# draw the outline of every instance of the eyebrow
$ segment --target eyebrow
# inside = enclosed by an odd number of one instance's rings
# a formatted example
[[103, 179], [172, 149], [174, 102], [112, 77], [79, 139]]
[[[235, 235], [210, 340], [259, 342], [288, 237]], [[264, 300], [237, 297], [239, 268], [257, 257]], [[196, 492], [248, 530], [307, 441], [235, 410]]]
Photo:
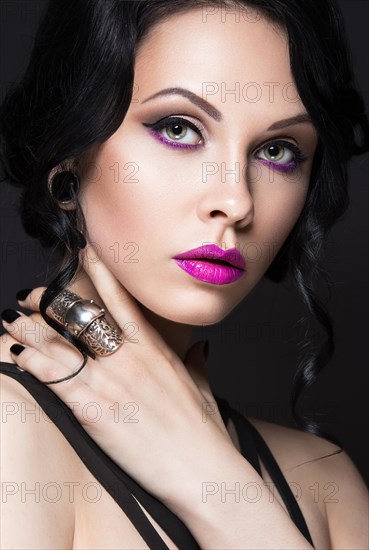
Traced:
[[161, 96], [170, 95], [180, 95], [186, 98], [205, 112], [216, 121], [221, 121], [223, 117], [220, 111], [210, 104], [210, 103], [194, 93], [186, 89], [182, 88], [175, 87], [173, 88], [167, 88], [160, 91], [156, 93], [142, 101], [142, 103], [146, 103], [148, 101]]
[[[223, 120], [223, 116], [220, 111], [204, 99], [187, 89], [178, 87], [170, 87], [172, 88], [167, 88], [155, 93], [144, 100], [140, 103], [145, 103], [158, 97], [169, 95], [180, 95], [186, 98], [206, 113], [212, 118], [218, 122]], [[292, 117], [275, 122], [266, 130], [269, 131], [282, 129], [296, 124], [305, 123], [312, 123], [310, 116], [306, 113], [302, 113]]]
[[267, 130], [268, 131], [282, 129], [296, 124], [305, 123], [312, 123], [310, 116], [306, 113], [302, 113], [292, 117], [278, 121], [272, 124]]

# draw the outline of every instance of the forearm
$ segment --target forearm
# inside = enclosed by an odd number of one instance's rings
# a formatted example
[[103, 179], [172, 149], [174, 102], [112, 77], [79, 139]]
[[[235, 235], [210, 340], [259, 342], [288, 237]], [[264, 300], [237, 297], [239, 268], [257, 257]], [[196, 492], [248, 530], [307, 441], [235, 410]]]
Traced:
[[237, 455], [227, 466], [222, 474], [218, 469], [211, 469], [204, 475], [202, 480], [198, 477], [187, 484], [187, 489], [179, 492], [175, 498], [171, 500], [170, 507], [184, 521], [202, 549], [242, 549], [305, 550], [313, 548], [300, 532], [287, 513], [271, 493], [261, 477], [241, 455]]

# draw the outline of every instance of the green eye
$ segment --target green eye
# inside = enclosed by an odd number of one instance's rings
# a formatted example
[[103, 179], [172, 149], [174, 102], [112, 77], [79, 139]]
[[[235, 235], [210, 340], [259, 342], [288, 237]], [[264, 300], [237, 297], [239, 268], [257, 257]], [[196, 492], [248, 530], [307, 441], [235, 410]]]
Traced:
[[179, 117], [165, 117], [165, 118], [155, 123], [142, 123], [146, 127], [151, 128], [152, 132], [151, 133], [160, 141], [166, 145], [175, 147], [194, 148], [201, 146], [203, 143], [203, 139], [202, 130], [189, 120]]
[[178, 140], [182, 139], [186, 136], [187, 132], [187, 128], [183, 125], [179, 124], [174, 124], [172, 125], [167, 127], [166, 132], [169, 138], [171, 139]]
[[284, 156], [285, 152], [285, 148], [280, 145], [272, 144], [264, 148], [264, 153], [267, 160], [273, 161], [277, 161], [281, 160]]
[[285, 140], [279, 140], [277, 141], [269, 142], [256, 151], [256, 156], [261, 162], [263, 164], [274, 169], [284, 172], [293, 171], [301, 163], [307, 160], [306, 156], [302, 154], [301, 150], [294, 144]]

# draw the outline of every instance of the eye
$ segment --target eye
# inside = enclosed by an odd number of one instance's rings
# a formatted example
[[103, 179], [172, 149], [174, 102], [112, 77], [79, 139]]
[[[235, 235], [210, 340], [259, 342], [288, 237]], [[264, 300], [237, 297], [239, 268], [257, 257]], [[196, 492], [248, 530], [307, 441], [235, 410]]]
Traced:
[[291, 161], [294, 157], [292, 151], [280, 145], [276, 144], [269, 144], [262, 149], [262, 152], [264, 155], [265, 160], [276, 162], [283, 162], [283, 161], [287, 163]]
[[303, 155], [300, 149], [293, 143], [283, 140], [277, 140], [279, 141], [269, 142], [256, 151], [256, 157], [265, 165], [281, 171], [286, 170], [293, 170], [301, 163], [308, 159]]
[[175, 141], [180, 141], [184, 143], [191, 144], [195, 144], [199, 142], [199, 135], [197, 132], [190, 128], [188, 124], [177, 122], [167, 126], [162, 129], [164, 137], [168, 138]]
[[203, 137], [200, 128], [193, 123], [186, 119], [178, 117], [167, 117], [155, 123], [143, 123], [144, 126], [150, 128], [153, 135], [162, 142], [170, 146], [188, 148], [197, 147], [203, 144]]

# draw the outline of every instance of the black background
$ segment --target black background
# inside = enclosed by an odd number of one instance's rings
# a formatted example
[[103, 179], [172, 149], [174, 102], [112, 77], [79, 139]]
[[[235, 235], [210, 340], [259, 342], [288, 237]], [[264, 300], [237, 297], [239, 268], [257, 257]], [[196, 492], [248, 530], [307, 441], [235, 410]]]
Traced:
[[[340, 439], [346, 450], [368, 482], [368, 316], [368, 154], [354, 159], [350, 168], [350, 191], [351, 203], [349, 211], [333, 230], [326, 249], [325, 264], [333, 280], [332, 296], [327, 305], [335, 323], [336, 345], [335, 356], [313, 387], [308, 390], [303, 400], [304, 412], [320, 421], [321, 427]], [[245, 301], [240, 305], [222, 322], [211, 327], [199, 327], [195, 329], [194, 339], [208, 338], [210, 343], [209, 368], [213, 391], [229, 400], [231, 404], [245, 414], [287, 425], [293, 425], [288, 404], [288, 399], [297, 359], [297, 342], [301, 332], [296, 325], [297, 318], [304, 312], [299, 298], [289, 281], [278, 285], [263, 280]], [[23, 232], [17, 212], [17, 191], [4, 182], [0, 187], [1, 205], [1, 269], [0, 302], [1, 310], [10, 307], [16, 308], [15, 292], [22, 288], [44, 285], [47, 278], [46, 264], [49, 254]], [[1, 100], [9, 84], [20, 76], [26, 67], [38, 21], [46, 0], [1, 0], [0, 48], [1, 74]], [[340, 4], [343, 10], [353, 56], [353, 62], [358, 84], [367, 101], [368, 95], [368, 2], [364, 0], [341, 0]], [[328, 295], [322, 286], [323, 297]]]

